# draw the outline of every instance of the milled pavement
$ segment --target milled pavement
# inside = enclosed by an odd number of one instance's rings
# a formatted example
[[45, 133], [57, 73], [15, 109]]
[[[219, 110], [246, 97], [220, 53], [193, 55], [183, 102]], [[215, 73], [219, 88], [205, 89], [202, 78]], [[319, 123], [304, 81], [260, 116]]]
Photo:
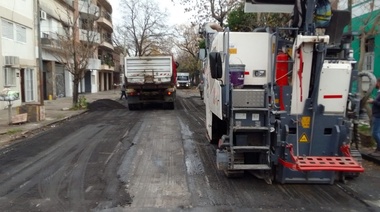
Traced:
[[[25, 122], [27, 123], [9, 125], [9, 113], [8, 108], [0, 108], [0, 149], [5, 147], [11, 144], [20, 138], [26, 137], [29, 132], [36, 130], [43, 127], [50, 126], [54, 127], [54, 123], [56, 123], [68, 119], [86, 112], [88, 110], [71, 110], [72, 106], [72, 97], [65, 97], [61, 98], [58, 98], [54, 100], [44, 100], [45, 114], [45, 120], [40, 121], [36, 122]], [[87, 102], [90, 103], [97, 100], [102, 99], [108, 99], [115, 100], [119, 101], [120, 95], [120, 91], [118, 89], [114, 90], [102, 91], [97, 93], [93, 93], [79, 94], [79, 96], [85, 96]], [[17, 110], [15, 106], [12, 110], [12, 115], [17, 115]], [[120, 101], [128, 101], [124, 99]]]
[[[48, 126], [54, 127], [55, 123], [71, 118], [86, 112], [88, 110], [71, 110], [72, 106], [72, 97], [65, 97], [61, 98], [58, 98], [54, 100], [44, 100], [45, 112], [45, 120], [37, 122], [28, 122], [20, 124], [9, 125], [9, 113], [7, 108], [0, 108], [0, 149], [10, 145], [15, 142], [19, 139], [27, 136], [29, 132]], [[120, 91], [117, 89], [115, 90], [102, 91], [97, 93], [92, 93], [80, 94], [80, 96], [85, 96], [88, 103], [90, 103], [100, 99], [108, 99], [115, 100], [119, 101], [120, 95]], [[360, 152], [363, 158], [374, 162], [380, 165], [380, 157], [372, 157], [369, 153], [373, 152], [373, 148], [360, 148]], [[197, 90], [193, 89], [185, 90], [181, 93], [186, 97], [189, 95], [193, 96], [195, 91]], [[18, 114], [16, 108], [12, 108], [12, 115]], [[123, 101], [128, 101], [124, 99], [120, 101]]]

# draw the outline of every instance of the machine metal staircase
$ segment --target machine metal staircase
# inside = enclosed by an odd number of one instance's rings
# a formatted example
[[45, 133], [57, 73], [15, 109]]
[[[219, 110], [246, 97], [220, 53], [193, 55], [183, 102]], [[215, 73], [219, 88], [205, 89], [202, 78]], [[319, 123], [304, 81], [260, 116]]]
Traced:
[[[232, 94], [231, 105], [229, 141], [229, 147], [231, 152], [230, 165], [232, 170], [271, 170], [269, 157], [270, 143], [270, 126], [269, 124], [270, 112], [268, 108], [268, 104], [266, 100], [268, 99], [266, 89], [236, 89], [232, 88], [231, 91]], [[253, 162], [247, 158], [253, 157], [257, 159]], [[244, 135], [243, 138], [239, 138], [239, 134]], [[254, 137], [259, 139], [250, 139]]]

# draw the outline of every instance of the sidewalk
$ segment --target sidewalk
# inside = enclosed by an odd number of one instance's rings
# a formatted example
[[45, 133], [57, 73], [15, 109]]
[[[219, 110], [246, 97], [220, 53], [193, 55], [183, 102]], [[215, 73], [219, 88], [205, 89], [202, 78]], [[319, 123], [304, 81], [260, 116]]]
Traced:
[[[62, 98], [58, 98], [55, 100], [44, 100], [45, 112], [45, 120], [37, 122], [29, 122], [22, 124], [9, 125], [9, 116], [8, 109], [0, 108], [0, 148], [10, 144], [14, 140], [20, 138], [25, 137], [28, 132], [32, 131], [45, 126], [52, 125], [55, 123], [86, 112], [86, 110], [69, 110], [72, 106], [72, 97], [66, 97]], [[104, 91], [96, 93], [80, 94], [80, 97], [84, 95], [88, 103], [90, 103], [99, 99], [110, 99], [115, 100], [120, 97], [120, 92], [117, 88], [116, 90], [112, 90]], [[16, 108], [12, 108], [12, 115], [16, 115]]]
[[[9, 125], [8, 109], [0, 109], [0, 149], [5, 146], [10, 144], [12, 141], [26, 136], [28, 132], [38, 129], [45, 126], [52, 125], [55, 123], [86, 112], [86, 110], [69, 110], [72, 106], [72, 97], [65, 97], [63, 98], [57, 98], [56, 100], [44, 101], [46, 119], [42, 121], [38, 122], [34, 122], [17, 125]], [[96, 93], [80, 94], [85, 96], [88, 103], [93, 102], [99, 99], [105, 99], [118, 100], [120, 96], [120, 91], [118, 89], [114, 90], [104, 91]], [[360, 152], [362, 155], [363, 159], [369, 160], [374, 162], [380, 165], [380, 157], [374, 157], [369, 154], [374, 151], [369, 148], [361, 148]], [[183, 96], [193, 96], [196, 91], [192, 89], [190, 90], [183, 90]], [[17, 109], [13, 108], [12, 115], [16, 115], [16, 110]]]

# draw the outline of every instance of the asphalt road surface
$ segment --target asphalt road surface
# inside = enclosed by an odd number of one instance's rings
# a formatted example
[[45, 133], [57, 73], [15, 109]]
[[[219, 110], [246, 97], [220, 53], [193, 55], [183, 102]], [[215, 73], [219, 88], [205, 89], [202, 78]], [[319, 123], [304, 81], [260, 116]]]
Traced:
[[11, 146], [0, 150], [0, 211], [158, 211], [351, 211], [380, 211], [380, 168], [373, 163], [364, 161], [366, 171], [357, 178], [349, 181], [345, 184], [339, 183], [332, 185], [275, 184], [269, 185], [247, 172], [242, 178], [232, 179], [226, 178], [222, 172], [217, 170], [215, 160], [215, 146], [208, 143], [204, 126], [205, 119], [204, 105], [195, 91], [188, 90], [179, 90], [175, 110], [164, 110], [158, 105], [147, 105], [143, 110], [130, 111], [124, 106], [125, 102], [117, 102], [110, 100], [97, 101], [91, 105], [91, 111], [80, 116], [42, 130], [37, 135], [20, 141]]

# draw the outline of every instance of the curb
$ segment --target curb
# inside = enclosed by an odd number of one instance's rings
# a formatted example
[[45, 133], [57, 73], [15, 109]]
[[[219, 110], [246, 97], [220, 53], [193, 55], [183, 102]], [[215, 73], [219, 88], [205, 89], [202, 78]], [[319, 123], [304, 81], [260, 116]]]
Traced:
[[370, 155], [366, 153], [361, 153], [363, 159], [365, 159], [365, 160], [373, 162], [379, 165], [380, 165], [380, 157], [375, 157]]
[[[54, 120], [45, 124], [41, 124], [41, 126], [39, 126], [33, 129], [23, 131], [13, 137], [8, 140], [2, 141], [3, 144], [0, 144], [0, 150], [7, 147], [8, 146], [19, 142], [16, 140], [19, 140], [26, 137], [25, 135], [30, 133], [37, 132], [37, 131], [42, 129], [43, 128], [51, 126], [58, 123], [63, 122], [72, 118], [79, 116], [88, 112], [88, 109], [87, 109], [82, 112], [68, 116], [65, 117], [60, 119]], [[5, 134], [6, 133], [2, 134], [5, 135]]]

